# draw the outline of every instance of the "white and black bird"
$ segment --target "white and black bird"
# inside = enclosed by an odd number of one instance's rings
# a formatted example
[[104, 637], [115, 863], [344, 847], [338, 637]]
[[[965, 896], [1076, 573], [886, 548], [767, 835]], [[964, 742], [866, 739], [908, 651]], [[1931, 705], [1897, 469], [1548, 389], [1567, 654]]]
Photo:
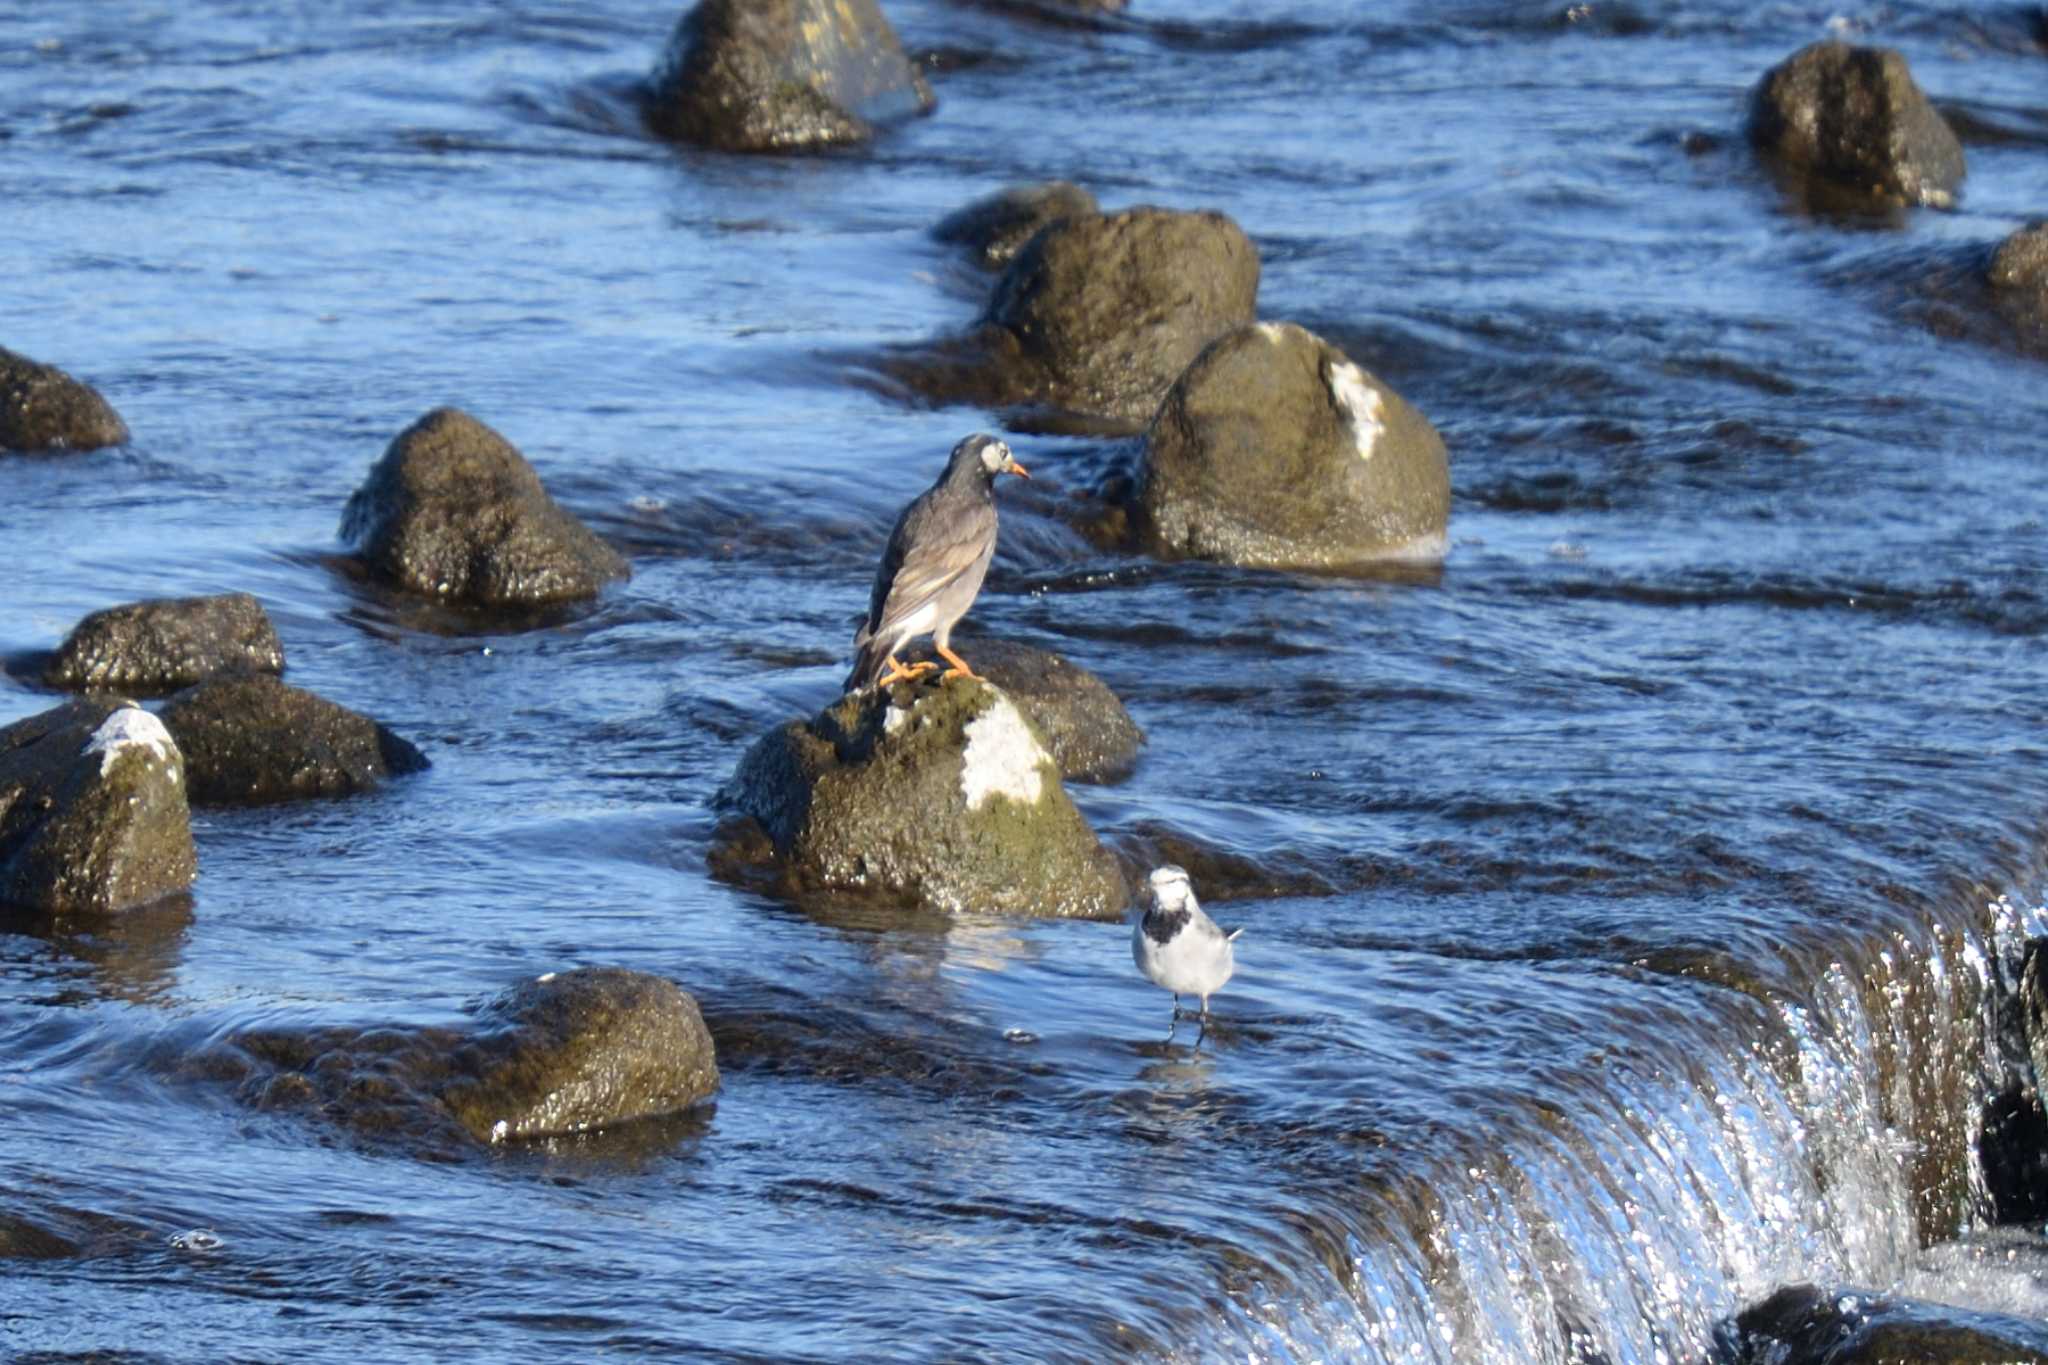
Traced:
[[1188, 874], [1177, 865], [1164, 865], [1148, 875], [1144, 908], [1133, 927], [1132, 952], [1136, 965], [1150, 981], [1174, 993], [1174, 1024], [1181, 1018], [1180, 995], [1191, 994], [1200, 997], [1202, 1023], [1206, 1030], [1209, 996], [1222, 988], [1234, 972], [1234, 942], [1243, 929], [1224, 933], [1201, 908], [1193, 892]]
[[998, 527], [993, 488], [999, 474], [1029, 477], [1003, 440], [978, 432], [957, 444], [937, 482], [907, 506], [894, 527], [875, 577], [868, 616], [854, 638], [856, 659], [843, 687], [848, 692], [916, 677], [936, 665], [926, 662], [905, 666], [895, 655], [916, 637], [931, 633], [938, 653], [951, 665], [943, 677], [978, 676], [950, 647], [950, 631], [976, 599], [994, 553]]

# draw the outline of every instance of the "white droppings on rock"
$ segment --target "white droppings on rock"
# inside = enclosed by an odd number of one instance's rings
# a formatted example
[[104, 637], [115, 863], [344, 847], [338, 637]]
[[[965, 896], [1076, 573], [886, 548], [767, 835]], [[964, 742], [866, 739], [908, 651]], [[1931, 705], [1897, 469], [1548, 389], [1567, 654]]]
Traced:
[[494, 1123], [490, 1133], [490, 1140], [492, 1144], [500, 1144], [506, 1141], [510, 1132], [509, 1122], [504, 1119], [499, 1119]]
[[883, 718], [883, 727], [886, 735], [895, 736], [905, 728], [910, 719], [909, 709], [896, 706], [892, 703], [886, 707]]
[[1327, 382], [1333, 401], [1348, 420], [1355, 448], [1362, 460], [1370, 460], [1385, 429], [1381, 419], [1385, 403], [1380, 391], [1368, 381], [1364, 372], [1356, 364], [1340, 362], [1329, 365]]
[[1260, 322], [1255, 325], [1260, 334], [1270, 342], [1277, 344], [1283, 341], [1289, 335], [1290, 325], [1276, 322]]
[[130, 706], [114, 711], [94, 732], [82, 752], [101, 755], [100, 773], [104, 778], [120, 755], [139, 747], [151, 750], [168, 766], [175, 781], [178, 770], [179, 753], [172, 737], [157, 717], [139, 708]]
[[553, 981], [556, 977], [556, 973], [551, 971], [540, 975], [535, 978], [536, 982], [543, 984]]
[[1010, 699], [999, 692], [989, 709], [964, 727], [965, 740], [961, 785], [969, 810], [979, 809], [990, 796], [1001, 796], [1029, 805], [1040, 801], [1044, 781], [1042, 766], [1051, 762]]

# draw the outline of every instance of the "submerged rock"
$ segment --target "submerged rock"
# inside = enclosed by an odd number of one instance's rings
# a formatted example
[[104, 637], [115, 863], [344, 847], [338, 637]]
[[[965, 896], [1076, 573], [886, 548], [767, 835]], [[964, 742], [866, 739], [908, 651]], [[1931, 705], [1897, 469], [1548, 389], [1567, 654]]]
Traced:
[[95, 389], [53, 366], [42, 364], [0, 347], [0, 449], [24, 452], [73, 450], [83, 451], [125, 443], [130, 437], [125, 422]]
[[1152, 552], [1268, 567], [1329, 568], [1394, 557], [1442, 554], [1450, 501], [1447, 454], [1436, 429], [1400, 396], [1329, 343], [1293, 324], [1262, 323], [1235, 329], [1212, 342], [1175, 382], [1149, 428], [1131, 520]]
[[43, 668], [43, 681], [50, 687], [73, 691], [115, 691], [144, 696], [161, 695], [217, 675], [240, 673], [282, 673], [285, 663], [279, 639], [259, 600], [247, 593], [147, 600], [94, 612], [79, 622]]
[[[1116, 695], [1097, 676], [1055, 653], [1015, 642], [979, 638], [955, 643], [979, 675], [1008, 695], [1036, 730], [1066, 781], [1109, 782], [1128, 775], [1146, 738]], [[924, 660], [945, 666], [927, 642], [904, 654], [905, 662]]]
[[1951, 206], [1965, 173], [1964, 153], [1958, 138], [1914, 82], [1903, 56], [1899, 52], [1826, 40], [1804, 48], [1766, 74], [1751, 94], [1748, 129], [1752, 142], [1793, 169], [1847, 191], [1884, 200], [1943, 207]]
[[988, 269], [999, 269], [1006, 265], [1038, 231], [1057, 219], [1098, 213], [1097, 201], [1087, 190], [1070, 182], [1056, 181], [1039, 184], [1013, 187], [968, 204], [940, 221], [931, 232], [938, 241], [969, 247], [977, 263]]
[[1114, 857], [1099, 843], [1064, 790], [1056, 764], [1029, 722], [1007, 694], [983, 681], [957, 679], [851, 694], [807, 722], [792, 721], [757, 741], [744, 757], [726, 795], [733, 805], [763, 826], [792, 881], [809, 888], [888, 891], [931, 908], [1114, 918], [1129, 898]]
[[578, 1132], [681, 1111], [714, 1092], [720, 1084], [713, 1043], [694, 999], [665, 978], [619, 968], [585, 968], [540, 976], [511, 988], [479, 1011], [480, 1033], [459, 1053], [458, 1064], [468, 1074], [443, 1088], [442, 1100], [471, 1134], [484, 1142]]
[[1259, 271], [1256, 249], [1238, 225], [1220, 213], [1138, 207], [1115, 213], [1063, 217], [1029, 239], [1000, 279], [987, 312], [999, 362], [1011, 355], [1026, 368], [1020, 379], [1029, 397], [1082, 411], [1140, 423], [1149, 420], [1168, 388], [1205, 345], [1222, 332], [1254, 320]]
[[1955, 1365], [2048, 1365], [2048, 1326], [2029, 1320], [1848, 1290], [1823, 1290], [1810, 1284], [1787, 1287], [1740, 1314], [1734, 1322], [1729, 1354], [1731, 1365]]
[[78, 699], [0, 729], [0, 901], [50, 911], [122, 909], [187, 889], [196, 878], [197, 866], [183, 781], [183, 760], [172, 738], [155, 717], [125, 701]]
[[875, 0], [703, 0], [677, 24], [663, 66], [655, 77], [646, 110], [647, 123], [660, 136], [734, 152], [778, 152], [862, 142], [874, 136], [875, 124], [928, 112], [936, 103], [928, 83], [910, 61]]
[[2048, 220], [2035, 220], [2005, 239], [1993, 254], [1987, 272], [1987, 279], [2000, 306], [2015, 322], [2037, 328], [2048, 328]]
[[491, 606], [551, 603], [591, 597], [608, 581], [630, 575], [625, 560], [548, 496], [531, 464], [495, 431], [459, 409], [441, 408], [429, 412], [397, 437], [346, 506], [340, 536], [357, 547], [368, 567], [409, 590], [442, 599]]
[[419, 771], [430, 765], [417, 748], [372, 719], [267, 675], [213, 679], [174, 695], [160, 715], [185, 757], [189, 798], [194, 804], [263, 803], [347, 795], [375, 788], [393, 776]]

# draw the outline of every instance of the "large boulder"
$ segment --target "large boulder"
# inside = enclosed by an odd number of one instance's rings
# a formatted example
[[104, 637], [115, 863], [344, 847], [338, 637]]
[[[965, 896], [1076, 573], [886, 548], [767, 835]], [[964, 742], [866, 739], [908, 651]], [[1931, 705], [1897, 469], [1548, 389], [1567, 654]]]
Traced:
[[1015, 364], [1023, 397], [1139, 425], [1148, 420], [1173, 381], [1215, 336], [1254, 319], [1260, 266], [1255, 248], [1242, 229], [1221, 213], [1138, 207], [1112, 213], [1061, 217], [1029, 239], [997, 283], [983, 328], [1000, 364]]
[[496, 607], [560, 602], [591, 597], [608, 581], [626, 577], [630, 571], [622, 557], [549, 497], [530, 463], [498, 433], [459, 409], [441, 408], [429, 412], [397, 437], [346, 506], [341, 533], [371, 569], [411, 591], [446, 600]]
[[712, 1040], [693, 998], [665, 978], [619, 968], [584, 968], [540, 976], [509, 989], [479, 1011], [479, 1031], [457, 1056], [463, 1076], [443, 1087], [440, 1098], [473, 1136], [489, 1142], [585, 1131], [681, 1111], [714, 1092], [720, 1084]]
[[1060, 218], [1098, 214], [1097, 200], [1087, 190], [1066, 180], [1012, 187], [973, 202], [942, 219], [931, 231], [936, 240], [968, 248], [979, 266], [992, 270], [1004, 267], [1039, 230]]
[[936, 104], [929, 85], [910, 61], [875, 0], [702, 0], [680, 20], [649, 95], [645, 118], [657, 135], [735, 152], [780, 152], [867, 141], [880, 123], [929, 111]]
[[95, 389], [53, 366], [42, 364], [0, 347], [0, 451], [89, 450], [127, 442], [130, 434], [124, 421]]
[[1849, 1290], [1825, 1290], [1805, 1283], [1785, 1288], [1735, 1318], [1726, 1355], [1732, 1365], [2048, 1365], [2048, 1326], [2040, 1322]]
[[1210, 344], [1174, 383], [1148, 430], [1131, 520], [1152, 552], [1266, 567], [1331, 568], [1395, 557], [1442, 554], [1451, 499], [1445, 444], [1430, 423], [1395, 392], [1322, 339], [1293, 324], [1261, 323], [1232, 330]]
[[66, 691], [116, 691], [139, 696], [159, 696], [216, 675], [253, 672], [282, 673], [285, 658], [278, 637], [259, 600], [247, 593], [146, 601], [104, 609], [82, 619], [52, 656], [41, 674], [45, 685]]
[[369, 718], [266, 674], [212, 679], [175, 694], [161, 711], [161, 720], [185, 757], [189, 800], [195, 804], [253, 804], [347, 795], [375, 788], [393, 776], [423, 770], [429, 763], [416, 747]]
[[1796, 171], [1847, 191], [1885, 201], [1948, 207], [1965, 175], [1964, 153], [1958, 138], [1914, 82], [1903, 56], [1896, 51], [1825, 40], [1804, 48], [1766, 74], [1752, 92], [1747, 130], [1753, 143]]
[[[1118, 697], [1095, 674], [1050, 651], [1011, 641], [976, 638], [955, 643], [980, 676], [1009, 696], [1039, 735], [1066, 781], [1107, 782], [1127, 776], [1146, 738]], [[942, 669], [946, 666], [927, 641], [904, 653], [905, 662], [929, 661]]]
[[187, 889], [197, 877], [197, 865], [183, 780], [183, 761], [171, 737], [155, 717], [123, 700], [78, 699], [0, 729], [0, 901], [44, 911], [108, 911], [144, 903]]
[[791, 721], [754, 743], [726, 791], [731, 804], [763, 826], [791, 882], [805, 888], [879, 891], [932, 908], [1111, 918], [1122, 912], [1129, 895], [1113, 856], [1098, 841], [1062, 787], [1057, 766], [1027, 719], [1007, 695], [982, 680], [954, 679], [852, 693], [809, 721]]

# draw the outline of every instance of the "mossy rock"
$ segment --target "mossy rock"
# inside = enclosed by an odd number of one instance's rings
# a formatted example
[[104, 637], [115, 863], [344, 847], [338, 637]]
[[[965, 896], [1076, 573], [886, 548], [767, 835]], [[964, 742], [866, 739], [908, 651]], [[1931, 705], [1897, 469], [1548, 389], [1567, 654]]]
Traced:
[[1953, 131], [1916, 84], [1903, 56], [1896, 50], [1858, 46], [1832, 39], [1807, 46], [1767, 73], [1752, 92], [1748, 125], [1750, 140], [1794, 171], [1829, 182], [1839, 189], [1880, 201], [1946, 207], [1953, 204], [1966, 170], [1963, 148]]
[[46, 685], [68, 691], [117, 691], [136, 696], [159, 696], [219, 675], [239, 673], [282, 673], [285, 664], [281, 643], [261, 603], [249, 593], [231, 593], [211, 596], [147, 600], [105, 609], [83, 618], [54, 653], [42, 674]]
[[95, 389], [54, 366], [44, 364], [0, 347], [0, 452], [83, 451], [125, 443], [130, 437], [125, 422]]
[[185, 757], [189, 799], [196, 804], [257, 804], [348, 795], [377, 788], [393, 776], [425, 770], [429, 762], [416, 747], [370, 718], [268, 675], [212, 679], [174, 695], [160, 715]]

